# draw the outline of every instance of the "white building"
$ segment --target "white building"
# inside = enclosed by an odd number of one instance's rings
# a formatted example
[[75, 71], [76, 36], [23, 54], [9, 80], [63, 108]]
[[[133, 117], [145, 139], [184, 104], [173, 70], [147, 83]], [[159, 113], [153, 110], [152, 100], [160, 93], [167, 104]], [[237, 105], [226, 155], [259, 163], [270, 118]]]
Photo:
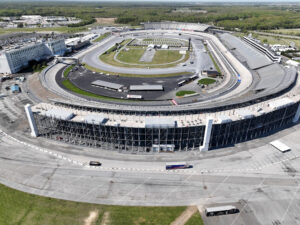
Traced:
[[66, 48], [65, 41], [62, 39], [58, 40], [49, 41], [47, 44], [46, 42], [46, 44], [48, 48], [51, 52], [52, 55], [58, 55], [60, 56], [64, 54], [66, 50]]
[[15, 73], [28, 66], [29, 62], [33, 60], [38, 61], [42, 60], [54, 55], [62, 55], [66, 51], [66, 47], [63, 40], [53, 40], [55, 41], [50, 41], [46, 43], [40, 42], [28, 45], [22, 46], [15, 46], [14, 48], [6, 49], [0, 52], [0, 73], [4, 74], [8, 74]]

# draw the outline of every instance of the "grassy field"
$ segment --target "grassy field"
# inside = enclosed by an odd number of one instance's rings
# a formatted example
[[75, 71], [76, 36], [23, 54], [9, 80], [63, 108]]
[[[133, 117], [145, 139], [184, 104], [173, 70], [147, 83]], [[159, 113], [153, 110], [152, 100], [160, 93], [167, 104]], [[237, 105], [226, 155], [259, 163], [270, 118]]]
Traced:
[[105, 33], [101, 35], [92, 42], [99, 42], [106, 38], [107, 37], [112, 33], [110, 32], [106, 32], [108, 33]]
[[193, 215], [188, 221], [185, 225], [204, 225], [203, 221], [199, 212], [194, 213]]
[[[300, 47], [300, 40], [298, 39], [289, 38], [274, 36], [268, 35], [264, 35], [256, 33], [252, 33], [252, 36], [257, 39], [261, 41], [261, 43], [272, 44], [270, 45], [275, 44], [290, 45], [291, 41], [292, 43], [293, 41], [298, 48]], [[244, 33], [235, 33], [235, 36], [241, 37], [246, 36], [248, 35]]]
[[63, 86], [67, 89], [73, 92], [81, 95], [90, 97], [102, 100], [117, 101], [131, 101], [126, 99], [121, 99], [110, 97], [98, 95], [81, 89], [76, 86], [68, 79], [67, 79], [63, 81], [62, 82]]
[[134, 74], [120, 73], [116, 73], [103, 70], [96, 68], [93, 67], [86, 64], [84, 66], [89, 70], [99, 73], [106, 73], [106, 74], [122, 76], [127, 77], [147, 77], [145, 78], [154, 77], [171, 77], [175, 76], [188, 75], [193, 73], [187, 72], [182, 72], [166, 74], [146, 74], [148, 75], [142, 74]]
[[85, 31], [87, 30], [87, 27], [73, 27], [61, 26], [63, 27], [58, 27], [40, 28], [11, 28], [7, 29], [1, 28], [0, 30], [0, 34], [18, 33], [25, 32], [51, 32], [68, 33], [75, 33]]
[[139, 59], [141, 58], [145, 51], [145, 49], [138, 47], [129, 47], [128, 49], [130, 50], [126, 51], [124, 49], [117, 55], [117, 59], [123, 62], [128, 63], [139, 63]]
[[196, 94], [195, 93], [197, 92], [193, 91], [181, 90], [183, 91], [178, 91], [176, 94], [177, 97], [182, 97], [186, 95]]
[[61, 200], [33, 195], [22, 192], [12, 189], [0, 184], [0, 225], [30, 225], [34, 224], [51, 225], [81, 225], [85, 224], [84, 221], [93, 211], [97, 213], [93, 225], [101, 224], [103, 216], [105, 213], [109, 225], [127, 225], [142, 224], [146, 225], [150, 224], [161, 225], [168, 225], [173, 221], [184, 211], [186, 207], [136, 207], [116, 206], [102, 205], [83, 203]]
[[275, 30], [271, 30], [267, 32], [282, 34], [287, 35], [300, 36], [300, 29], [277, 29]]
[[139, 61], [146, 49], [147, 48], [137, 47], [131, 47], [127, 48], [130, 49], [127, 51], [123, 50], [118, 54], [117, 59], [121, 61], [126, 63], [143, 64], [151, 65], [154, 64], [158, 64], [171, 63], [180, 59], [183, 56], [176, 50], [157, 50], [153, 58], [152, 62], [146, 63], [148, 62], [141, 62]]
[[198, 84], [208, 85], [216, 82], [216, 80], [214, 79], [208, 78], [204, 78], [200, 80], [199, 79]]
[[[157, 50], [153, 58], [152, 62], [148, 63], [141, 62], [139, 61], [142, 56], [143, 55], [145, 50], [141, 47], [128, 47], [128, 51], [123, 50], [117, 55], [117, 59], [121, 62], [119, 62], [114, 59], [116, 52], [112, 51], [107, 54], [103, 54], [99, 56], [99, 59], [104, 62], [111, 65], [120, 67], [135, 68], [166, 68], [173, 67], [180, 63], [187, 61], [189, 57], [189, 53], [187, 51], [187, 53], [183, 59], [178, 62], [174, 63], [171, 63], [180, 59], [183, 56], [178, 52], [180, 51], [170, 50]], [[165, 63], [169, 63], [171, 64], [161, 65], [153, 65], [156, 64], [163, 64]], [[135, 64], [139, 64], [140, 65], [135, 65], [125, 64], [127, 63]]]
[[[157, 50], [155, 54], [151, 63], [151, 64], [155, 64], [170, 63], [178, 60], [183, 56], [178, 52], [180, 51], [172, 50]], [[179, 62], [182, 62], [187, 60], [183, 60]]]

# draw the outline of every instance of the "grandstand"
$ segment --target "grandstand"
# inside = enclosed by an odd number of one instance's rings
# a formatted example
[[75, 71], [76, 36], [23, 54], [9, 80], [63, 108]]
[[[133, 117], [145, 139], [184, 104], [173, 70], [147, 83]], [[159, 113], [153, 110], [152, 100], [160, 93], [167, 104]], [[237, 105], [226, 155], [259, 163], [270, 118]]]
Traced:
[[[53, 99], [48, 103], [40, 103], [31, 107], [28, 119], [33, 126], [33, 132], [38, 136], [63, 141], [67, 143], [123, 152], [150, 152], [174, 150], [179, 151], [207, 150], [229, 146], [242, 142], [267, 135], [297, 123], [300, 116], [300, 97], [297, 71], [295, 67], [282, 65], [279, 61], [273, 60], [264, 52], [246, 41], [228, 34], [218, 34], [218, 38], [212, 34], [199, 32], [200, 28], [205, 32], [204, 25], [169, 22], [161, 23], [145, 23], [145, 30], [127, 32], [122, 35], [145, 35], [151, 28], [151, 37], [168, 29], [173, 30], [172, 33], [186, 39], [192, 36], [193, 48], [201, 49], [206, 56], [202, 58], [208, 61], [209, 57], [205, 51], [208, 50], [218, 63], [224, 75], [224, 81], [219, 88], [209, 90], [204, 94], [187, 98], [170, 99], [164, 91], [174, 82], [174, 89], [180, 88], [177, 83], [185, 81], [197, 83], [197, 78], [201, 79], [204, 74], [197, 73], [183, 77], [178, 76], [157, 80], [153, 78], [142, 78], [142, 83], [137, 79], [118, 78], [117, 82], [112, 76], [97, 74], [97, 84], [104, 88], [98, 89], [111, 89], [118, 90], [123, 88], [126, 101], [95, 100], [77, 95], [73, 95], [55, 83], [55, 77], [62, 77], [64, 65], [59, 64], [45, 70], [41, 76], [41, 80], [46, 87], [63, 98]], [[154, 101], [143, 101], [148, 92], [152, 94], [158, 92], [167, 97]], [[201, 44], [203, 39], [207, 43], [205, 47]], [[114, 95], [121, 94], [114, 91]], [[128, 91], [137, 94], [131, 95]], [[176, 104], [170, 104], [174, 100]]]
[[167, 30], [176, 30], [189, 31], [202, 32], [206, 31], [211, 27], [210, 25], [202, 24], [188, 23], [170, 22], [149, 22], [147, 23], [143, 23], [145, 31], [146, 30], [156, 29]]

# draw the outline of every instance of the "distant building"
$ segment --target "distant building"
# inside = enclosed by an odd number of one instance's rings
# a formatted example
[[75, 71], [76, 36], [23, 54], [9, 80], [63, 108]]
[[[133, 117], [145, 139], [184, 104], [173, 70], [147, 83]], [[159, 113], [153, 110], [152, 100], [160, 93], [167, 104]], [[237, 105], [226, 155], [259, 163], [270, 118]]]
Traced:
[[63, 55], [66, 50], [66, 46], [65, 45], [64, 40], [55, 40], [47, 42], [40, 42], [23, 46], [16, 46], [10, 49], [5, 49], [2, 51], [0, 51], [0, 73], [4, 74], [8, 74], [15, 73], [28, 66], [30, 61], [39, 61], [50, 57], [56, 55]]

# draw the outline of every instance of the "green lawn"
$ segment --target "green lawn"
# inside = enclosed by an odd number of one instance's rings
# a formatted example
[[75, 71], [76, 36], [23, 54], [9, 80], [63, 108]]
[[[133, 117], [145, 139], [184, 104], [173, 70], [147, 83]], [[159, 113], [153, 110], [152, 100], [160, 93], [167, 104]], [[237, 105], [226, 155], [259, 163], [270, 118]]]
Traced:
[[117, 59], [121, 61], [121, 62], [130, 63], [140, 63], [139, 61], [142, 56], [144, 53], [146, 49], [147, 48], [135, 47], [127, 47], [128, 51], [124, 51], [126, 50], [124, 49], [117, 55]]
[[[116, 52], [117, 51], [107, 51], [108, 53], [100, 55], [99, 58], [102, 61], [106, 63], [114, 66], [132, 68], [166, 68], [173, 67], [180, 63], [187, 61], [189, 57], [189, 52], [187, 52], [187, 53], [183, 59], [178, 62], [174, 63], [171, 63], [181, 59], [182, 55], [178, 51], [172, 50], [157, 50], [153, 58], [152, 62], [148, 63], [139, 61], [146, 49], [147, 48], [137, 47], [127, 47], [127, 51], [124, 50], [126, 49], [121, 50], [117, 56], [117, 59], [121, 62], [119, 62], [114, 59]], [[156, 64], [163, 64], [165, 63], [169, 63], [171, 64], [161, 65], [153, 65]], [[125, 63], [138, 64], [140, 65], [130, 65]]]
[[105, 212], [108, 216], [109, 225], [132, 225], [136, 224], [151, 225], [168, 225], [173, 221], [184, 211], [186, 207], [138, 207], [116, 206], [102, 205], [83, 203], [61, 200], [29, 194], [12, 189], [0, 184], [0, 225], [30, 225], [34, 224], [49, 225], [83, 225], [85, 220], [89, 215], [91, 211], [97, 211], [98, 215], [93, 225], [100, 225]]
[[182, 97], [186, 95], [189, 95], [197, 93], [194, 91], [181, 90], [183, 91], [179, 91], [175, 94], [177, 95], [175, 96]]
[[200, 80], [199, 79], [198, 84], [208, 85], [216, 82], [216, 80], [211, 78], [204, 78]]
[[106, 33], [105, 33], [101, 35], [92, 42], [99, 42], [106, 38], [107, 37], [112, 33], [108, 32]]
[[[151, 63], [152, 64], [157, 64], [170, 63], [179, 60], [182, 56], [183, 55], [179, 54], [179, 51], [175, 50], [157, 50], [155, 54]], [[187, 60], [182, 60], [185, 61]]]
[[203, 221], [199, 212], [197, 210], [197, 212], [193, 214], [193, 216], [189, 219], [187, 223], [184, 224], [187, 225], [204, 225]]

